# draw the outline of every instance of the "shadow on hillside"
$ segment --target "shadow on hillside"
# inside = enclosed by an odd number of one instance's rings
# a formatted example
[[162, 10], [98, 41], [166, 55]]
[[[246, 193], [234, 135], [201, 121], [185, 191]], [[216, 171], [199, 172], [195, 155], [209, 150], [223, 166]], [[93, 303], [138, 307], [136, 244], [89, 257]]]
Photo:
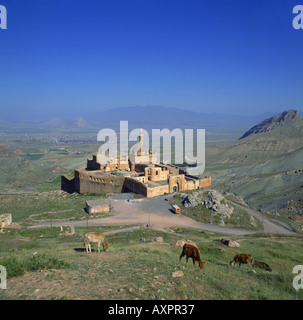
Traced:
[[[74, 251], [77, 252], [81, 253], [82, 252], [86, 252], [86, 249], [84, 248], [74, 248]], [[92, 252], [96, 252], [98, 251], [92, 248], [91, 250]]]
[[173, 214], [177, 215], [179, 214], [175, 212], [173, 208], [172, 210], [170, 207], [169, 211]]
[[231, 267], [230, 266], [229, 264], [225, 263], [218, 262], [210, 260], [205, 260], [216, 265], [223, 266], [227, 268]]

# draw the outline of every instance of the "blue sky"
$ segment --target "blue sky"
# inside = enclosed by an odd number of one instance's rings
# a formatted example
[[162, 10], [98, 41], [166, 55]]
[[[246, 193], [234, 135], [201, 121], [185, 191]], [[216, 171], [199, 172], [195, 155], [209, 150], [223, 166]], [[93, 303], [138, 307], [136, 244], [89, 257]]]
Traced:
[[266, 112], [277, 113], [291, 108], [303, 110], [303, 30], [294, 30], [292, 23], [294, 16], [292, 10], [295, 5], [300, 4], [300, 0], [113, 0], [0, 0], [0, 5], [6, 5], [8, 29], [0, 31], [0, 118], [29, 118], [35, 113], [37, 117], [50, 116], [78, 116], [90, 111], [94, 112], [117, 107], [157, 105], [213, 113], [253, 115]]

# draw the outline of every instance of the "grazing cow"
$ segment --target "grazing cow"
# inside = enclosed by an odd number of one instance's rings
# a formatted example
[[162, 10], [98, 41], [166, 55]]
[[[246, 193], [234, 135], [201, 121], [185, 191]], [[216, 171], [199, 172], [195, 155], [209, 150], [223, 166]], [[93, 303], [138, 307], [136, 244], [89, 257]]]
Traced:
[[104, 251], [107, 251], [109, 247], [110, 244], [106, 241], [106, 238], [104, 234], [97, 232], [91, 232], [86, 234], [85, 235], [84, 240], [84, 244], [86, 247], [86, 253], [91, 252], [91, 243], [98, 243], [98, 252], [100, 252], [100, 245], [102, 244]]
[[250, 267], [252, 266], [254, 262], [254, 258], [251, 254], [243, 253], [237, 253], [234, 258], [229, 264], [233, 266], [237, 263], [239, 264], [239, 268], [243, 262], [243, 264], [248, 264], [249, 268]]
[[184, 244], [182, 253], [181, 253], [179, 261], [180, 261], [183, 256], [186, 255], [186, 260], [188, 263], [188, 258], [192, 258], [193, 264], [195, 265], [196, 260], [199, 264], [199, 266], [202, 270], [203, 268], [205, 266], [203, 265], [207, 263], [202, 261], [201, 262], [200, 255], [198, 248], [190, 244]]
[[254, 262], [254, 266], [258, 266], [259, 268], [264, 269], [271, 272], [272, 270], [267, 263], [260, 261], [255, 260]]

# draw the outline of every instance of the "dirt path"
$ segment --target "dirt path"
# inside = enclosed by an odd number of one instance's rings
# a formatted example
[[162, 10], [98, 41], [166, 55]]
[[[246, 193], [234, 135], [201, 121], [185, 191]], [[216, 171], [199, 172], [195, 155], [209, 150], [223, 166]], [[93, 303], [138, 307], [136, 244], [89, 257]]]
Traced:
[[246, 210], [247, 213], [253, 216], [259, 220], [263, 224], [264, 232], [267, 233], [273, 233], [291, 235], [295, 235], [295, 233], [289, 230], [282, 226], [276, 224], [272, 222], [266, 218], [259, 212], [248, 207], [242, 205], [236, 202], [231, 201], [232, 203], [245, 210]]
[[[167, 231], [170, 227], [189, 228], [214, 232], [223, 234], [242, 235], [260, 232], [260, 230], [256, 231], [234, 228], [229, 228], [212, 224], [207, 224], [198, 222], [181, 214], [176, 215], [170, 211], [171, 207], [169, 200], [172, 195], [169, 195], [152, 198], [134, 199], [126, 200], [111, 199], [110, 204], [112, 208], [113, 216], [88, 220], [88, 226], [99, 226], [97, 227], [117, 225], [118, 226], [137, 225], [131, 229], [139, 228], [137, 226], [150, 224], [153, 229], [163, 231]], [[276, 225], [264, 218], [263, 220], [264, 228], [264, 232], [284, 234], [295, 234], [290, 231], [280, 226]], [[52, 221], [52, 226], [87, 226], [87, 220], [77, 221], [64, 221]], [[249, 208], [236, 204], [244, 209], [250, 214], [259, 219], [262, 218], [261, 214]], [[50, 226], [50, 222], [40, 222], [34, 224], [37, 226]], [[121, 231], [125, 231], [127, 229], [121, 229]]]

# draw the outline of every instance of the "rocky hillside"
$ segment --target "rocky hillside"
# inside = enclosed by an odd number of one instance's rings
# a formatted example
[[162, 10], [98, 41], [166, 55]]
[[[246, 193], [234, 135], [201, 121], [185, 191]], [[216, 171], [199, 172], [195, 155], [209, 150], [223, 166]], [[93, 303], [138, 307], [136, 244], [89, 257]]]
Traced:
[[[295, 200], [291, 200], [289, 201], [277, 212], [280, 214], [285, 216], [290, 217], [293, 215], [297, 215], [301, 217], [301, 219], [300, 219], [297, 217], [295, 218], [301, 220], [302, 222], [303, 216], [303, 198], [300, 199], [296, 201]], [[301, 196], [303, 197], [303, 195]]]
[[259, 134], [260, 133], [269, 132], [281, 127], [288, 125], [292, 125], [296, 120], [303, 122], [303, 117], [298, 114], [300, 113], [296, 110], [290, 110], [281, 113], [275, 116], [269, 118], [265, 120], [253, 127], [249, 130], [243, 135], [241, 136], [239, 140], [243, 139], [251, 135]]
[[252, 128], [242, 136], [240, 140], [229, 146], [214, 146], [206, 148], [206, 164], [207, 174], [212, 175], [213, 186], [219, 190], [234, 193], [241, 196], [248, 204], [256, 209], [273, 211], [277, 205], [281, 209], [289, 200], [298, 200], [302, 198], [303, 178], [303, 119], [296, 110], [289, 110], [267, 119]]
[[206, 148], [206, 159], [207, 163], [221, 163], [251, 165], [264, 162], [265, 161], [275, 159], [303, 148], [303, 117], [299, 115], [298, 111], [290, 110], [291, 111], [286, 111], [263, 121], [246, 132], [238, 141], [231, 145], [227, 146], [211, 146]]

